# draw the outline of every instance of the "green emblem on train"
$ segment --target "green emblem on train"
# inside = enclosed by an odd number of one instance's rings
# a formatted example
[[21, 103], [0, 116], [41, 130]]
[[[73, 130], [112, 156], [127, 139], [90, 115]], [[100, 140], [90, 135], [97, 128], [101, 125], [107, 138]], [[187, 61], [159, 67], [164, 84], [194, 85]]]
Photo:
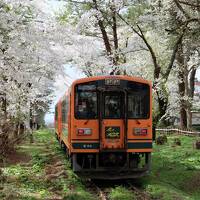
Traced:
[[115, 138], [120, 138], [120, 127], [106, 127], [106, 131], [105, 129], [106, 134], [106, 138], [114, 139]]

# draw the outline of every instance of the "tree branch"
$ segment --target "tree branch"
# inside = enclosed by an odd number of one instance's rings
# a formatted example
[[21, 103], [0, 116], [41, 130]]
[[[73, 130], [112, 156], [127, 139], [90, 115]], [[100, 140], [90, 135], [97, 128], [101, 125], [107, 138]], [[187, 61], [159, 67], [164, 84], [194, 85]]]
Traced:
[[138, 31], [130, 24], [118, 13], [119, 18], [123, 21], [130, 27], [131, 27], [132, 31], [138, 35], [143, 41], [146, 45], [148, 49], [150, 52], [151, 56], [154, 66], [154, 79], [155, 79], [159, 78], [160, 72], [160, 67], [157, 61], [157, 59], [155, 53], [153, 49], [147, 40], [140, 26], [138, 25], [137, 24], [137, 28], [140, 30]]
[[157, 58], [153, 49], [149, 43], [144, 35], [142, 30], [140, 26], [138, 24], [137, 26], [140, 32], [141, 37], [149, 50], [152, 58], [155, 70], [154, 71], [154, 79], [155, 79], [159, 78], [160, 72], [160, 67], [157, 61]]
[[187, 19], [191, 18], [190, 17], [189, 15], [183, 8], [180, 4], [179, 0], [174, 0], [175, 3], [179, 10], [184, 14]]
[[196, 20], [198, 23], [198, 19], [194, 18], [187, 20], [184, 26], [181, 34], [178, 38], [174, 46], [170, 61], [170, 62], [166, 71], [164, 75], [164, 78], [167, 80], [169, 76], [171, 70], [173, 66], [174, 61], [176, 56], [176, 54], [178, 50], [178, 48], [182, 41], [184, 34], [187, 29], [187, 25], [191, 22], [195, 22]]
[[173, 66], [174, 61], [176, 56], [176, 54], [178, 50], [179, 45], [182, 41], [182, 40], [184, 33], [182, 33], [176, 42], [174, 46], [172, 54], [170, 60], [170, 62], [164, 75], [164, 78], [167, 80], [171, 71], [171, 70]]
[[127, 25], [131, 28], [134, 33], [136, 33], [140, 38], [141, 36], [137, 30], [129, 23], [118, 13], [117, 12], [118, 17]]
[[197, 2], [197, 4], [193, 4], [188, 2], [181, 1], [179, 0], [179, 3], [182, 4], [187, 5], [191, 7], [193, 7], [200, 8], [200, 6]]
[[[96, 15], [98, 22], [98, 24], [102, 34], [105, 47], [108, 55], [111, 55], [112, 52], [108, 36], [106, 31], [102, 20], [98, 19], [98, 18]], [[96, 10], [99, 11], [98, 7], [97, 2], [96, 0], [93, 0], [94, 5]]]

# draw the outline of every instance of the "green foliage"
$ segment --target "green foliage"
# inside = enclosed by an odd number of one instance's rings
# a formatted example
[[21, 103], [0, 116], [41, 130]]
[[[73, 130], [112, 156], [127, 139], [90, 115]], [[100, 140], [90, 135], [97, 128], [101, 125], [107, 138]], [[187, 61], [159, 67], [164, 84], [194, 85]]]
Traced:
[[127, 18], [132, 22], [134, 23], [138, 23], [137, 22], [141, 16], [143, 16], [147, 10], [148, 9], [150, 8], [148, 3], [145, 1], [141, 1], [140, 3], [136, 3], [133, 5], [129, 7], [128, 12]]
[[151, 198], [154, 199], [165, 200], [180, 199], [184, 200], [185, 199], [189, 199], [189, 197], [184, 195], [183, 195], [181, 191], [177, 190], [169, 185], [164, 185], [160, 183], [156, 183], [152, 184], [149, 184], [147, 187], [147, 191], [151, 194]]
[[35, 153], [37, 154], [33, 154], [32, 158], [32, 162], [34, 166], [35, 164], [42, 167], [46, 165], [44, 164], [48, 164], [49, 162], [49, 157], [47, 156], [45, 156], [41, 154]]
[[[69, 167], [69, 163], [65, 155], [61, 150], [55, 138], [53, 133], [47, 130], [41, 130], [34, 133], [34, 137], [35, 143], [31, 144], [27, 141], [22, 145], [20, 147], [20, 152], [28, 153], [32, 158], [28, 164], [28, 165], [19, 164], [7, 166], [3, 170], [3, 175], [7, 178], [4, 185], [0, 198], [9, 198], [16, 199], [18, 195], [22, 199], [47, 199], [52, 197], [56, 191], [63, 199], [76, 200], [92, 200], [97, 198], [97, 193], [96, 195], [87, 190], [82, 179], [77, 176]], [[198, 200], [200, 193], [200, 176], [199, 172], [200, 166], [200, 151], [195, 149], [193, 146], [197, 138], [184, 136], [172, 136], [168, 136], [168, 142], [161, 146], [155, 144], [152, 159], [152, 170], [150, 175], [144, 178], [140, 179], [144, 191], [150, 195], [152, 199], [166, 200], [177, 199], [189, 199]], [[121, 185], [113, 187], [108, 194], [109, 200], [132, 200], [137, 199], [137, 195], [130, 189]], [[66, 169], [67, 177], [62, 176], [52, 180], [45, 179], [47, 175], [45, 171], [47, 165], [51, 165], [55, 157], [64, 163]], [[174, 141], [178, 138], [181, 142], [181, 146], [174, 145]]]
[[[7, 181], [1, 194], [0, 198], [8, 197], [12, 199], [17, 199], [20, 195], [20, 199], [28, 200], [39, 199], [47, 199], [52, 198], [56, 191], [62, 198], [65, 197], [65, 199], [86, 199], [90, 200], [94, 199], [92, 194], [88, 193], [86, 189], [80, 178], [76, 175], [73, 172], [69, 167], [70, 166], [69, 162], [66, 158], [66, 156], [61, 149], [53, 133], [48, 130], [43, 129], [34, 133], [34, 143], [30, 144], [28, 139], [24, 141], [23, 145], [20, 145], [18, 151], [29, 154], [31, 158], [30, 162], [25, 165], [20, 163], [15, 165], [11, 165], [3, 168], [3, 175], [7, 177]], [[51, 180], [48, 179], [47, 166], [52, 166], [54, 162], [58, 162], [58, 161], [63, 163], [66, 170], [67, 177], [61, 176], [57, 177]], [[56, 161], [53, 160], [56, 159]]]
[[118, 186], [112, 189], [110, 195], [109, 193], [109, 198], [112, 200], [134, 200], [135, 198], [135, 197], [134, 193], [127, 189], [121, 186]]
[[198, 125], [193, 125], [193, 127], [191, 127], [198, 131], [200, 131], [200, 124]]
[[12, 7], [12, 6], [8, 4], [4, 4], [3, 7], [6, 12], [7, 12], [11, 11]]
[[[82, 11], [81, 10], [80, 8], [79, 10], [79, 6], [74, 6], [74, 4], [70, 2], [68, 2], [65, 8], [64, 12], [58, 15], [57, 19], [61, 24], [65, 24], [68, 23], [72, 25], [78, 24], [77, 23], [81, 16]], [[82, 4], [83, 9], [88, 9], [90, 8], [86, 5], [88, 4], [84, 4], [83, 6]]]

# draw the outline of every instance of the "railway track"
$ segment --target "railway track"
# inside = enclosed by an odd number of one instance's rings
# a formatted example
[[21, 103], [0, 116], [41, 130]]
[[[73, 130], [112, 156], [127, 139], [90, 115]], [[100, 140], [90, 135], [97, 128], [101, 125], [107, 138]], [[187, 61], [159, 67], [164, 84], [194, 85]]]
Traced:
[[111, 191], [111, 189], [116, 187], [117, 186], [122, 186], [131, 191], [135, 194], [137, 200], [150, 200], [152, 199], [149, 194], [142, 189], [141, 184], [142, 183], [137, 184], [139, 183], [135, 181], [126, 180], [112, 181], [113, 182], [108, 181], [96, 180], [87, 180], [86, 183], [85, 183], [90, 192], [99, 197], [99, 200], [109, 200], [109, 194]]
[[138, 186], [134, 184], [130, 181], [127, 181], [126, 179], [126, 183], [129, 190], [133, 191], [136, 196], [136, 199], [139, 200], [150, 200], [152, 199], [149, 194], [140, 187], [136, 187]]
[[97, 195], [99, 198], [99, 200], [106, 200], [110, 199], [107, 197], [109, 197], [109, 193], [112, 187], [105, 183], [106, 182], [99, 181], [95, 181], [90, 179], [85, 182], [86, 187], [90, 190], [89, 191], [95, 195]]

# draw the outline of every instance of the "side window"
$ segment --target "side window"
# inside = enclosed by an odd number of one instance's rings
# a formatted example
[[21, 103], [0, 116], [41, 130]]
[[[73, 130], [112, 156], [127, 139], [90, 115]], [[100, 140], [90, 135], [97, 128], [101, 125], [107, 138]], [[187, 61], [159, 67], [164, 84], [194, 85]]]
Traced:
[[67, 119], [68, 107], [68, 100], [66, 99], [65, 98], [62, 102], [62, 123], [67, 123]]
[[55, 119], [57, 122], [58, 118], [58, 106], [56, 104], [55, 111]]

